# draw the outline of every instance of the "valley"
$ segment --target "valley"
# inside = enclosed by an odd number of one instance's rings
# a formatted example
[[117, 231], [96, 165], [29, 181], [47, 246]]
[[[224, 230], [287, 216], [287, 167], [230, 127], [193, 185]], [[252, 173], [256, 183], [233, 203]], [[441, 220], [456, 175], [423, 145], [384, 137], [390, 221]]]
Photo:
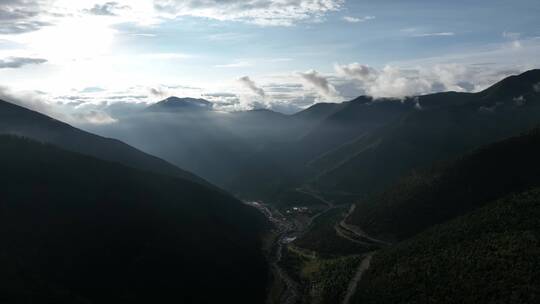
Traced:
[[[524, 121], [524, 132], [513, 137], [478, 147], [464, 154], [456, 152], [455, 157], [441, 158], [430, 166], [420, 167], [392, 182], [387, 190], [364, 196], [338, 195], [310, 182], [297, 187], [267, 204], [258, 203], [256, 207], [263, 208], [268, 216], [278, 219], [278, 227], [286, 227], [274, 231], [276, 236], [271, 258], [275, 275], [267, 303], [358, 303], [366, 301], [376, 303], [395, 303], [394, 291], [386, 291], [380, 283], [371, 280], [383, 276], [387, 280], [399, 280], [402, 271], [411, 277], [408, 269], [396, 270], [387, 268], [381, 273], [381, 267], [390, 267], [391, 263], [408, 263], [395, 256], [390, 262], [388, 254], [399, 250], [417, 238], [440, 225], [481, 208], [488, 209], [492, 200], [540, 185], [537, 179], [540, 175], [535, 155], [539, 155], [537, 130], [528, 131], [528, 122]], [[445, 289], [436, 285], [425, 291], [433, 297], [439, 297], [439, 289]], [[408, 277], [388, 284], [407, 284], [411, 289], [414, 284]], [[457, 257], [451, 257], [452, 263], [459, 269], [464, 262]], [[379, 149], [383, 142], [379, 140], [374, 144], [370, 144], [364, 149]], [[457, 231], [453, 232], [464, 240], [473, 236]], [[429, 259], [424, 261], [426, 266], [437, 265], [438, 261]], [[497, 87], [507, 85], [511, 80], [504, 80]], [[355, 158], [347, 157], [338, 167]], [[431, 111], [438, 112], [445, 108], [438, 106]], [[459, 275], [475, 275], [472, 270]], [[482, 257], [471, 257], [482, 264]], [[350, 151], [350, 142], [343, 146]], [[360, 141], [366, 141], [367, 137], [362, 135]], [[445, 132], [456, 132], [445, 127]], [[501, 258], [501, 263], [507, 263], [506, 258]], [[475, 246], [484, 246], [482, 240]], [[495, 252], [505, 249], [494, 247]], [[299, 194], [306, 195], [300, 200]], [[440, 207], [429, 205], [437, 203]]]
[[537, 304], [540, 297], [540, 0], [462, 1], [406, 0], [0, 0], [0, 304]]
[[[20, 106], [0, 100], [0, 137], [4, 193], [1, 215], [3, 236], [7, 242], [0, 256], [0, 265], [11, 268], [0, 279], [10, 290], [2, 296], [9, 301], [23, 297], [48, 297], [67, 304], [79, 299], [86, 303], [115, 303], [127, 299], [133, 302], [172, 299], [198, 304], [226, 298], [237, 303], [308, 304], [404, 303], [409, 299], [453, 299], [465, 303], [480, 297], [490, 297], [491, 288], [481, 285], [482, 292], [473, 292], [487, 274], [501, 286], [511, 286], [520, 299], [531, 300], [538, 291], [539, 206], [540, 168], [540, 93], [534, 84], [540, 83], [540, 69], [507, 78], [477, 94], [441, 93], [397, 100], [361, 97], [345, 103], [316, 105], [293, 115], [256, 110], [224, 114], [214, 110], [210, 102], [200, 99], [168, 98], [112, 125], [93, 126], [85, 131]], [[513, 299], [510, 293], [498, 292], [498, 297]], [[518, 94], [528, 103], [515, 103]], [[488, 113], [484, 109], [496, 104], [496, 108]], [[37, 233], [26, 227], [41, 227]], [[115, 289], [116, 281], [126, 282]], [[204, 294], [205, 288], [218, 291]]]
[[[299, 247], [295, 244], [296, 240], [302, 238], [305, 234], [309, 233], [314, 221], [328, 213], [338, 210], [345, 210], [343, 206], [335, 206], [329, 202], [327, 206], [316, 211], [311, 210], [307, 207], [296, 207], [286, 210], [285, 215], [275, 208], [260, 202], [246, 202], [246, 204], [255, 208], [265, 215], [269, 221], [274, 224], [274, 229], [267, 238], [271, 241], [267, 254], [273, 279], [269, 288], [269, 296], [266, 302], [270, 304], [285, 303], [289, 304], [300, 303], [331, 303], [339, 300], [342, 304], [349, 304], [356, 291], [359, 282], [362, 276], [369, 268], [371, 260], [376, 251], [368, 252], [362, 255], [351, 255], [333, 254], [329, 256], [320, 256], [320, 253]], [[302, 278], [301, 273], [305, 271], [291, 266], [287, 261], [283, 261], [285, 254], [287, 260], [291, 259], [291, 255], [305, 257], [313, 264], [322, 264], [329, 260], [354, 260], [354, 262], [345, 264], [349, 266], [356, 266], [356, 271], [342, 283], [342, 288], [346, 286], [346, 293], [340, 295], [340, 299], [326, 300], [320, 294], [328, 293], [325, 287], [319, 286], [311, 279]], [[350, 242], [371, 249], [391, 245], [383, 241], [372, 238], [355, 226], [346, 223], [347, 219], [355, 211], [355, 205], [351, 205], [347, 213], [342, 213], [343, 217], [334, 223], [324, 223], [333, 227], [336, 236], [346, 242]], [[318, 197], [318, 195], [302, 189], [297, 189], [297, 191]], [[335, 271], [334, 265], [329, 267], [330, 271]], [[295, 214], [290, 211], [297, 210]], [[319, 197], [321, 201], [325, 200]]]

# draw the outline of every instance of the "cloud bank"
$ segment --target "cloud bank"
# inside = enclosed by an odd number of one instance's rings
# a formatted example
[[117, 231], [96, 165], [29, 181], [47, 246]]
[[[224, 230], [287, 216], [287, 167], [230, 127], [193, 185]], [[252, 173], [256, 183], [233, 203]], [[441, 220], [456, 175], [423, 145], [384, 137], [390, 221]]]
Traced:
[[49, 23], [44, 21], [39, 18], [43, 11], [43, 8], [41, 4], [44, 1], [30, 0], [0, 0], [0, 34], [17, 34], [39, 30], [43, 27], [49, 25]]
[[229, 0], [225, 1], [221, 0], [154, 0], [154, 6], [157, 11], [175, 16], [190, 16], [203, 17], [218, 20], [247, 22], [262, 25], [285, 26], [289, 26], [302, 21], [307, 21], [320, 18], [330, 12], [339, 10], [344, 3], [344, 0]]
[[398, 98], [446, 91], [469, 92], [473, 92], [481, 90], [501, 79], [512, 74], [518, 73], [520, 71], [503, 69], [499, 70], [495, 69], [487, 69], [483, 66], [459, 64], [440, 64], [412, 67], [407, 68], [389, 65], [379, 69], [357, 63], [353, 63], [344, 65], [336, 64], [334, 67], [337, 76], [341, 78], [341, 81], [352, 81], [360, 91], [367, 95], [377, 98], [389, 97]]
[[123, 10], [128, 9], [131, 7], [127, 5], [122, 5], [117, 2], [105, 2], [107, 3], [99, 4], [95, 4], [91, 9], [85, 10], [87, 12], [94, 15], [103, 16], [117, 16], [117, 12]]
[[5, 59], [0, 59], [0, 69], [13, 68], [20, 68], [26, 65], [37, 64], [42, 64], [47, 62], [47, 60], [46, 59], [38, 58], [16, 57], [9, 57]]

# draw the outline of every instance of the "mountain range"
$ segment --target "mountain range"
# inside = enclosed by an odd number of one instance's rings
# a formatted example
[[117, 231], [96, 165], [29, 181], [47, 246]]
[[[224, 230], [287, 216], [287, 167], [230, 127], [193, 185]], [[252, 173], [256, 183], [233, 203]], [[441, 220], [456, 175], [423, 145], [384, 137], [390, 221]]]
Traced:
[[204, 180], [165, 161], [136, 149], [118, 140], [114, 139], [101, 137], [81, 130], [42, 114], [5, 101], [0, 101], [0, 134], [6, 134], [29, 138], [39, 142], [43, 142], [55, 145], [67, 150], [114, 162], [118, 162], [128, 166], [140, 169], [179, 177], [204, 183]]
[[[351, 101], [338, 104], [318, 104], [293, 115], [285, 115], [267, 110], [258, 110], [229, 113], [214, 111], [177, 111], [174, 105], [174, 110], [150, 114], [146, 112], [133, 115], [116, 124], [94, 127], [90, 131], [119, 139], [167, 160], [200, 176], [241, 197], [265, 199], [279, 205], [282, 195], [297, 188], [313, 188], [332, 201], [343, 202], [361, 199], [382, 190], [397, 178], [415, 168], [429, 165], [435, 161], [452, 158], [476, 147], [526, 131], [537, 124], [540, 109], [538, 101], [539, 93], [533, 88], [540, 80], [540, 70], [533, 70], [506, 79], [483, 91], [476, 93], [464, 93], [450, 92], [411, 97], [402, 99], [375, 99], [364, 96]], [[165, 104], [177, 103], [183, 105], [191, 99], [170, 98], [148, 108], [161, 107]]]
[[361, 206], [352, 221], [373, 235], [393, 236], [401, 242], [380, 251], [374, 256], [371, 266], [359, 284], [357, 293], [352, 303], [396, 303], [427, 302], [491, 303], [495, 302], [516, 303], [534, 303], [540, 292], [540, 282], [538, 274], [540, 243], [540, 176], [538, 158], [540, 146], [540, 130], [536, 129], [528, 133], [483, 147], [450, 163], [441, 164], [438, 168], [412, 175], [391, 187], [369, 205]]
[[267, 268], [261, 246], [261, 237], [268, 228], [268, 222], [260, 213], [209, 183], [160, 159], [142, 152], [119, 141], [96, 136], [40, 114], [6, 102], [0, 102], [0, 162], [2, 193], [0, 204], [0, 231], [3, 241], [0, 252], [0, 262], [2, 266], [0, 302], [9, 303], [142, 303], [175, 301], [183, 303], [209, 303], [220, 301], [251, 303], [264, 301], [267, 276]]
[[[0, 303], [217, 303], [337, 303], [533, 303], [539, 296], [540, 162], [540, 70], [533, 70], [505, 79], [478, 93], [448, 92], [396, 99], [361, 96], [348, 102], [316, 104], [295, 114], [287, 115], [264, 109], [229, 113], [215, 110], [212, 103], [202, 99], [170, 97], [108, 125], [85, 126], [86, 131], [8, 102], [0, 101], [0, 183], [4, 188], [0, 202], [0, 234], [4, 241], [0, 249], [1, 281]], [[252, 201], [259, 211], [240, 200]]]

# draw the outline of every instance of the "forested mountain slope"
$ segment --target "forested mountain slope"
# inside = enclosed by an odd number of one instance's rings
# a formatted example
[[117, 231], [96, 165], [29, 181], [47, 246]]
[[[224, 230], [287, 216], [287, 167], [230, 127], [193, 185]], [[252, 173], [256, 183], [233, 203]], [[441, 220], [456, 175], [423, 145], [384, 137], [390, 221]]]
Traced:
[[442, 225], [436, 226], [413, 238], [388, 249], [376, 253], [369, 269], [364, 275], [358, 286], [356, 296], [351, 303], [536, 303], [540, 295], [540, 240], [540, 188], [510, 196], [492, 203], [472, 213]]
[[[313, 162], [312, 166], [322, 171], [310, 183], [323, 192], [348, 194], [356, 199], [362, 199], [385, 188], [402, 175], [410, 173], [412, 169], [429, 165], [435, 161], [440, 161], [455, 157], [482, 145], [513, 136], [530, 129], [540, 123], [540, 92], [535, 91], [535, 84], [540, 82], [540, 70], [534, 70], [505, 80], [482, 92], [474, 94], [462, 94], [452, 93], [421, 96], [416, 99], [419, 105], [418, 110], [407, 113], [394, 121], [350, 143], [345, 145]], [[438, 102], [439, 106], [428, 108], [429, 102]]]
[[454, 161], [436, 165], [430, 169], [416, 172], [403, 179], [381, 194], [368, 201], [359, 203], [350, 221], [364, 229], [371, 234], [390, 239], [400, 240], [411, 236], [433, 225], [441, 223], [480, 207], [486, 203], [514, 192], [519, 192], [540, 184], [540, 129], [535, 129], [529, 133], [480, 148]]
[[209, 185], [204, 180], [191, 173], [182, 170], [154, 156], [147, 154], [132, 147], [118, 140], [98, 136], [81, 130], [47, 116], [13, 104], [0, 100], [0, 134], [9, 134], [21, 136], [33, 139], [42, 142], [50, 143], [68, 150], [110, 161], [118, 162], [131, 167], [145, 170], [184, 178]]
[[8, 136], [0, 136], [0, 183], [2, 187], [0, 222], [0, 265], [3, 270], [0, 274], [0, 302], [7, 303], [212, 303], [220, 302], [261, 303], [264, 299], [267, 275], [265, 262], [260, 247], [260, 236], [267, 224], [260, 213], [222, 192], [191, 181], [145, 172], [27, 140]]

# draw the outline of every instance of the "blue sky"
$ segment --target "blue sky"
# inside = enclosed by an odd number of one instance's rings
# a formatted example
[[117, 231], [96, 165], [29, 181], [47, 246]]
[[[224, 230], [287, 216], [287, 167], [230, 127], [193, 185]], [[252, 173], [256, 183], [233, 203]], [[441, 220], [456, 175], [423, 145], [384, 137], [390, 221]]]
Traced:
[[263, 107], [291, 113], [316, 102], [346, 100], [362, 94], [378, 97], [400, 97], [446, 90], [477, 91], [508, 75], [540, 66], [540, 2], [531, 0], [505, 1], [423, 1], [279, 0], [120, 0], [115, 1], [33, 0], [0, 0], [0, 84], [3, 98], [31, 100], [32, 105], [66, 117], [84, 118], [85, 111], [91, 114], [88, 123], [115, 122], [107, 108], [116, 103], [142, 106], [172, 95], [210, 98], [221, 110], [240, 110]]

